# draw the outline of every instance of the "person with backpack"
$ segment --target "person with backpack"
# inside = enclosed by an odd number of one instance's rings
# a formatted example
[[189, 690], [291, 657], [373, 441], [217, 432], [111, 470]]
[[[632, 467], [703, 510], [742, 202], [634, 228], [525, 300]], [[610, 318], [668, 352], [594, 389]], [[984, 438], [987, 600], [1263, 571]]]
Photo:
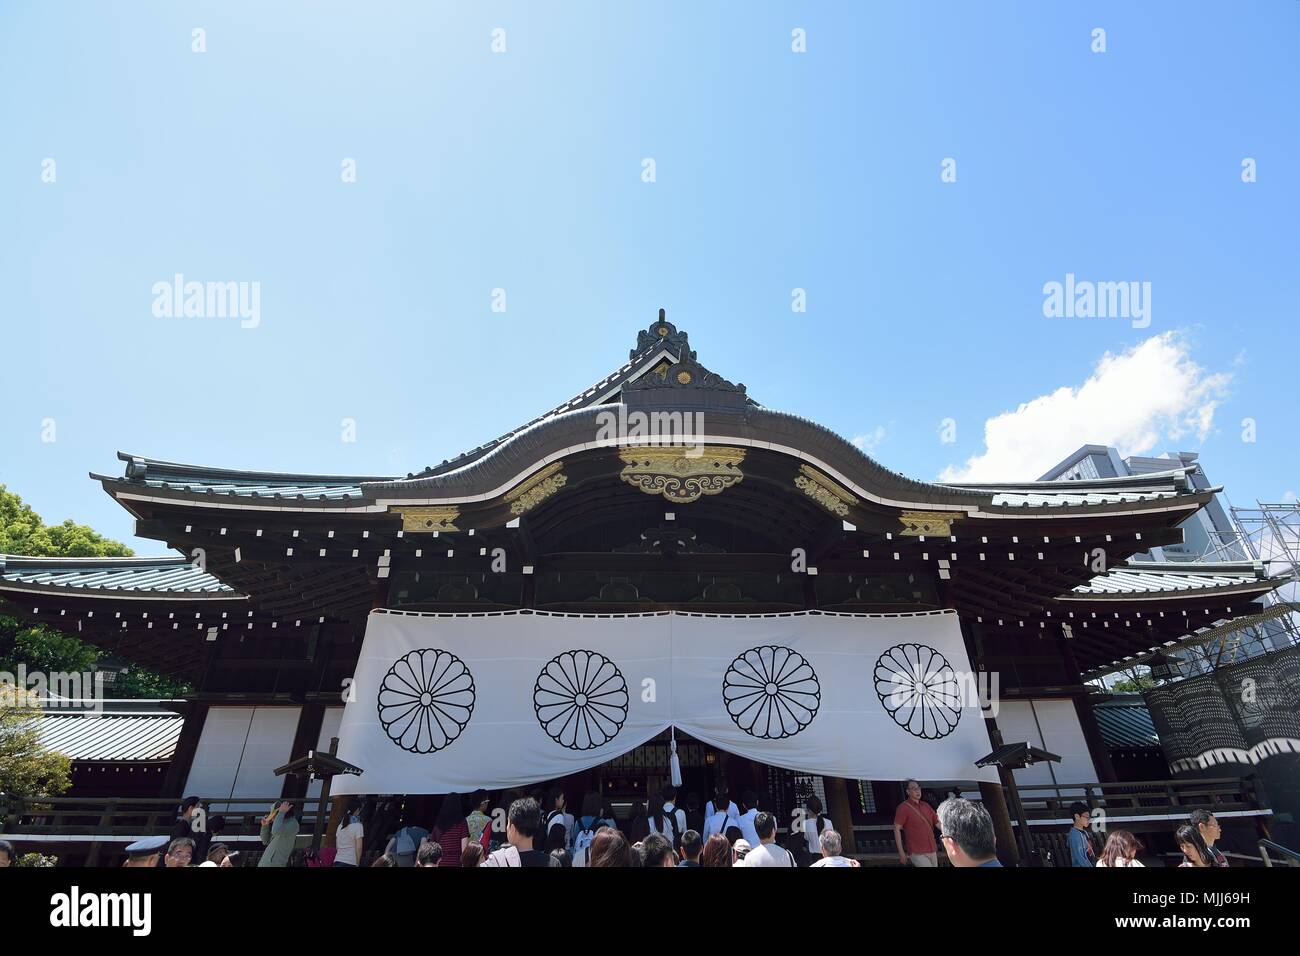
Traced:
[[666, 804], [662, 796], [657, 796], [650, 799], [647, 817], [648, 832], [647, 836], [655, 834], [664, 836], [675, 849], [679, 845], [682, 832], [684, 832], [684, 824], [679, 824], [676, 814], [670, 811], [670, 804]]
[[[549, 791], [547, 798], [547, 811], [544, 817], [541, 833], [547, 848], [564, 848], [568, 846], [573, 828], [573, 817], [565, 811], [566, 799], [564, 792], [560, 787], [556, 786]], [[553, 838], [552, 831], [557, 826], [562, 827], [562, 835]]]
[[[739, 810], [736, 805], [729, 797], [729, 787], [724, 781], [716, 786], [714, 798], [706, 803], [704, 812], [706, 821], [720, 811], [725, 812], [728, 817], [735, 818], [739, 816]], [[725, 828], [714, 832], [723, 832]]]
[[832, 823], [823, 813], [823, 807], [819, 798], [814, 795], [809, 797], [806, 803], [807, 814], [804, 819], [803, 824], [804, 835], [806, 840], [808, 855], [813, 858], [819, 857], [822, 853], [821, 834], [828, 830], [834, 830]]
[[414, 868], [417, 864], [417, 856], [422, 843], [429, 838], [430, 832], [425, 828], [412, 824], [407, 817], [407, 813], [404, 809], [399, 816], [399, 823], [402, 824], [389, 840], [383, 853], [394, 855], [398, 868]]
[[560, 861], [542, 850], [534, 849], [534, 841], [542, 823], [540, 807], [533, 798], [523, 798], [514, 801], [510, 806], [507, 819], [507, 845], [491, 853], [481, 865], [485, 867], [506, 868], [533, 868], [560, 867]]
[[702, 832], [702, 838], [706, 843], [711, 836], [715, 834], [727, 835], [726, 831], [733, 827], [739, 830], [738, 811], [733, 803], [729, 800], [726, 785], [721, 785], [717, 790], [716, 801], [710, 801], [706, 806], [706, 812]]
[[469, 830], [459, 794], [450, 792], [443, 800], [431, 837], [433, 842], [437, 842], [444, 849], [438, 865], [444, 867], [460, 867], [462, 854], [469, 841]]
[[680, 844], [681, 837], [688, 828], [687, 815], [685, 810], [677, 807], [676, 802], [678, 794], [676, 787], [669, 783], [662, 788], [661, 794], [664, 805], [664, 812], [674, 817], [676, 825], [677, 843]]
[[597, 831], [603, 826], [614, 827], [613, 821], [605, 819], [602, 815], [602, 809], [599, 794], [594, 791], [588, 791], [584, 797], [580, 815], [575, 822], [572, 843], [569, 848], [572, 867], [586, 867], [589, 853]]

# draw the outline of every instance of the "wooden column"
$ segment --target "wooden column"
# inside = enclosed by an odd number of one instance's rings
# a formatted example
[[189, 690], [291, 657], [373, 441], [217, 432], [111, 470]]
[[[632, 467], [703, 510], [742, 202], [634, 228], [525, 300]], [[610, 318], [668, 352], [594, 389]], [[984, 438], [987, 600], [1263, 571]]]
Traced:
[[[182, 791], [187, 781], [209, 709], [208, 705], [187, 700], [184, 723], [162, 785], [162, 796], [179, 797], [187, 796]], [[200, 668], [197, 692], [201, 694], [207, 689], [210, 676], [217, 658], [220, 639], [218, 631], [218, 639], [205, 642], [202, 662]]]
[[[326, 706], [323, 702], [308, 700], [303, 704], [291, 749], [290, 761], [304, 757], [311, 751], [317, 748]], [[326, 628], [335, 625], [322, 625], [317, 633], [311, 648], [312, 656], [312, 675], [306, 689], [308, 694], [319, 692], [332, 655], [333, 641], [331, 634]], [[305, 776], [286, 775], [282, 788], [282, 798], [298, 798], [306, 796], [310, 781]]]
[[843, 847], [842, 852], [845, 857], [853, 856], [856, 852], [856, 843], [853, 827], [852, 805], [849, 789], [850, 781], [836, 777], [822, 777], [826, 798], [826, 813], [841, 835]]
[[182, 791], [188, 778], [202, 733], [209, 708], [207, 704], [190, 702], [185, 715], [184, 723], [162, 785], [162, 796], [180, 798], [186, 796]]
[[[998, 859], [1006, 866], [1015, 866], [1019, 864], [1020, 855], [1015, 832], [1011, 825], [1011, 813], [1008, 804], [1008, 791], [1014, 793], [1014, 779], [1011, 771], [999, 768], [999, 784], [979, 782], [981, 798], [992, 819], [994, 826]], [[961, 619], [960, 624], [968, 655], [973, 667], [981, 673], [986, 670], [983, 646], [982, 628], [975, 622]], [[988, 734], [991, 750], [996, 750], [1003, 745], [1003, 740], [995, 718], [990, 714], [983, 715], [985, 728]]]

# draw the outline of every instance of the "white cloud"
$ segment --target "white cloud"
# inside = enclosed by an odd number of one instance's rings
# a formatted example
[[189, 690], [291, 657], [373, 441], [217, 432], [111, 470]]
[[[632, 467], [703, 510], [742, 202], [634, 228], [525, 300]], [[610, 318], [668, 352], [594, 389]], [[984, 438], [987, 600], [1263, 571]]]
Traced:
[[878, 424], [872, 431], [866, 434], [856, 436], [851, 439], [852, 444], [869, 456], [876, 448], [886, 437], [886, 430], [884, 426]]
[[1174, 332], [1153, 337], [1120, 354], [1105, 353], [1087, 380], [1078, 387], [1064, 386], [987, 420], [984, 429], [985, 450], [960, 465], [949, 465], [939, 477], [946, 482], [1034, 479], [1085, 443], [1115, 446], [1124, 455], [1149, 453], [1162, 441], [1176, 441], [1192, 433], [1202, 442], [1212, 427], [1215, 410], [1225, 396], [1231, 373], [1209, 373], [1191, 360], [1189, 344]]

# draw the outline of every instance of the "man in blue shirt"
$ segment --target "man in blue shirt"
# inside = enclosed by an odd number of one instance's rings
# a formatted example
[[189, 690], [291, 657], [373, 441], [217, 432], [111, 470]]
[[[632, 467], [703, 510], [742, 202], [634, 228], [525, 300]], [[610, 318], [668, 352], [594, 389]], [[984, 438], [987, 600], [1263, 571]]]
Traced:
[[1096, 863], [1096, 850], [1090, 836], [1091, 813], [1087, 804], [1077, 800], [1070, 807], [1073, 825], [1067, 837], [1072, 867], [1094, 867]]

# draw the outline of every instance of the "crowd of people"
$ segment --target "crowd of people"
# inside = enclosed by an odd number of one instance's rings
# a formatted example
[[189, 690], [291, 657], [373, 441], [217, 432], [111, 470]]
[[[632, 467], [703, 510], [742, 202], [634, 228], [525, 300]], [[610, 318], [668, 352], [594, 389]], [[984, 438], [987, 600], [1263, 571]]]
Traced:
[[[859, 861], [843, 854], [843, 840], [816, 796], [810, 797], [782, 843], [776, 817], [761, 806], [758, 794], [747, 790], [733, 800], [725, 784], [702, 806], [694, 793], [679, 807], [677, 789], [669, 785], [647, 802], [633, 804], [629, 818], [620, 824], [609, 803], [588, 791], [574, 815], [561, 788], [525, 795], [508, 795], [496, 828], [488, 792], [445, 795], [429, 828], [406, 810], [399, 810], [372, 867], [858, 867]], [[955, 867], [997, 867], [994, 826], [987, 809], [954, 793], [935, 808], [924, 799], [919, 781], [909, 779], [893, 820], [894, 842], [900, 865], [927, 868], [939, 866], [940, 854]], [[186, 798], [170, 835], [142, 840], [127, 847], [127, 866], [230, 867], [239, 865], [238, 852], [222, 839], [225, 819], [207, 815], [197, 797]], [[1070, 808], [1073, 824], [1065, 837], [1071, 867], [1142, 867], [1143, 844], [1127, 829], [1110, 830], [1103, 840], [1087, 804], [1076, 802]], [[301, 828], [300, 809], [285, 799], [260, 818], [261, 867], [293, 866]], [[1196, 809], [1173, 836], [1182, 856], [1179, 867], [1227, 867], [1229, 862], [1217, 845], [1222, 830], [1212, 812]], [[333, 849], [308, 855], [308, 864], [346, 868], [363, 866], [367, 842], [360, 800], [349, 799], [334, 829]], [[0, 868], [14, 864], [15, 848], [0, 839]]]
[[[1067, 838], [1071, 867], [1144, 867], [1138, 856], [1146, 849], [1132, 832], [1122, 829], [1110, 830], [1102, 845], [1098, 848], [1099, 834], [1094, 833], [1092, 811], [1084, 802], [1076, 802], [1069, 808], [1074, 822]], [[1213, 813], [1203, 809], [1191, 811], [1188, 822], [1175, 828], [1174, 838], [1183, 858], [1178, 867], [1228, 867], [1227, 857], [1215, 845], [1223, 832]]]

